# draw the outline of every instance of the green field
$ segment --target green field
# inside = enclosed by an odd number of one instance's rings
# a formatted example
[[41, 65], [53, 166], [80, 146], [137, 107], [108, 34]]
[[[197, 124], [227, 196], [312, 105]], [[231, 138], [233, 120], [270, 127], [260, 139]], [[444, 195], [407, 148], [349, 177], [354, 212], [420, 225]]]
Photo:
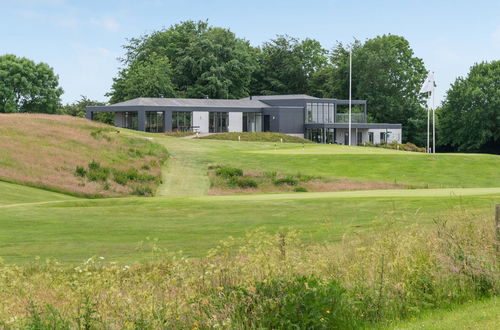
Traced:
[[[500, 202], [500, 156], [471, 154], [440, 154], [432, 155], [376, 148], [266, 142], [245, 142], [204, 139], [187, 139], [122, 130], [119, 135], [131, 137], [148, 137], [168, 149], [169, 158], [162, 171], [162, 182], [154, 197], [128, 197], [95, 199], [79, 198], [46, 190], [0, 181], [0, 257], [4, 262], [4, 270], [13, 265], [32, 267], [38, 260], [55, 259], [71, 269], [79, 269], [90, 256], [103, 257], [112, 269], [116, 265], [147, 265], [152, 256], [152, 245], [166, 255], [181, 255], [191, 260], [204, 260], [210, 250], [231, 238], [238, 239], [257, 229], [270, 234], [296, 232], [300, 243], [312, 248], [324, 246], [332, 251], [351, 242], [366, 242], [387, 232], [402, 233], [413, 231], [434, 233], [438, 221], [460, 219], [492, 219], [494, 206]], [[215, 164], [240, 168], [244, 171], [275, 172], [285, 175], [305, 175], [330, 179], [350, 179], [360, 183], [373, 181], [399, 184], [400, 189], [285, 193], [210, 195], [210, 182], [207, 172], [209, 166]], [[458, 322], [466, 327], [490, 328], [497, 321], [498, 299], [464, 306], [449, 312], [442, 310], [430, 314], [424, 313], [417, 319], [394, 324], [395, 328], [421, 328], [452, 329]], [[467, 313], [472, 316], [465, 320], [460, 313]], [[8, 310], [0, 310], [0, 314], [9, 315]], [[66, 292], [63, 286], [55, 291]]]

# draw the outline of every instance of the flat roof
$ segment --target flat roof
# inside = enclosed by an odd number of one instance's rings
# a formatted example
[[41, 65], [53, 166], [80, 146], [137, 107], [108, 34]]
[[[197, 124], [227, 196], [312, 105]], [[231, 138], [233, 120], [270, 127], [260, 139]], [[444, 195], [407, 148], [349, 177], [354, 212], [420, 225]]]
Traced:
[[268, 107], [270, 106], [258, 100], [249, 100], [227, 99], [204, 99], [182, 98], [136, 98], [134, 99], [109, 105], [108, 107], [136, 106], [165, 107], [207, 107], [214, 108], [212, 107], [233, 108], [259, 108]]

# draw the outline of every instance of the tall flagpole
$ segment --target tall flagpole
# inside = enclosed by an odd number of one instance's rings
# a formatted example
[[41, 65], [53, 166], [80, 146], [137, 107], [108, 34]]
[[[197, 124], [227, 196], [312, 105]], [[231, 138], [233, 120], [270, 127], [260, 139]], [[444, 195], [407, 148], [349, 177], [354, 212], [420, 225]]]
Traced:
[[351, 108], [352, 88], [352, 44], [350, 48], [349, 59], [349, 110], [348, 129], [348, 134], [349, 146], [351, 146], [351, 124], [352, 126], [351, 117]]
[[432, 98], [432, 104], [433, 122], [433, 153], [435, 153], [436, 149], [436, 142], [435, 123], [435, 103], [434, 105], [435, 95], [434, 91], [435, 89], [435, 85], [434, 80], [435, 82], [434, 71], [433, 73]]
[[429, 101], [428, 98], [426, 103], [427, 105], [427, 147], [426, 152], [429, 153], [430, 151], [430, 116]]

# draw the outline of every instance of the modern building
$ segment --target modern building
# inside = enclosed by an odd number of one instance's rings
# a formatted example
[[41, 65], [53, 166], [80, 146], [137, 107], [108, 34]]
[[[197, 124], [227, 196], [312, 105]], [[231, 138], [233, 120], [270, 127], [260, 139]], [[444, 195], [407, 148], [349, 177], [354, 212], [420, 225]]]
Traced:
[[[106, 106], [90, 106], [86, 108], [86, 117], [91, 120], [96, 112], [114, 112], [115, 126], [149, 132], [190, 131], [204, 133], [233, 132], [278, 132], [303, 137], [318, 143], [329, 143], [348, 144], [348, 100], [318, 98], [306, 95], [271, 95], [269, 96], [253, 96], [239, 100], [219, 99], [144, 98], [138, 98]], [[401, 142], [402, 132], [401, 124], [367, 123], [367, 102], [363, 100], [352, 100], [351, 131], [351, 145], [361, 145], [367, 142], [375, 144], [396, 141]]]

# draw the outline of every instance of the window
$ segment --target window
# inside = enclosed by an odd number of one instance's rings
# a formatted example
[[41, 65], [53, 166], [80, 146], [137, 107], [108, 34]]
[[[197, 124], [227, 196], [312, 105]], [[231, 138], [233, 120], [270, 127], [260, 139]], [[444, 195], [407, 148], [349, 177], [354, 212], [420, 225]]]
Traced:
[[164, 130], [164, 112], [146, 111], [146, 122], [145, 131], [148, 132], [154, 132], [156, 133], [165, 131]]
[[228, 125], [229, 121], [227, 112], [210, 112], [209, 115], [209, 132], [211, 133], [228, 132]]
[[311, 102], [306, 104], [306, 110], [305, 123], [334, 123], [334, 111], [335, 107], [334, 103], [321, 103]]
[[263, 128], [263, 124], [262, 115], [261, 113], [243, 113], [243, 132], [262, 132]]
[[375, 143], [374, 142], [374, 133], [372, 132], [368, 132], [368, 139], [371, 144]]
[[121, 127], [129, 129], [137, 130], [138, 128], [138, 113], [136, 112], [123, 112], [123, 121]]
[[386, 133], [384, 132], [380, 132], [380, 143], [386, 143]]
[[191, 131], [192, 129], [192, 112], [172, 112], [172, 131]]

